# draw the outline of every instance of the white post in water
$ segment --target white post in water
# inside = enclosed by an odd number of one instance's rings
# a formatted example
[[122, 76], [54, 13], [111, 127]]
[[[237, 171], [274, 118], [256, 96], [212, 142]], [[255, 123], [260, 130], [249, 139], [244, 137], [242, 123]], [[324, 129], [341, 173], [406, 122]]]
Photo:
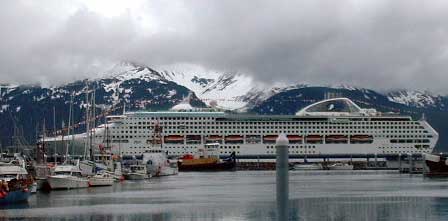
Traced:
[[280, 134], [276, 141], [276, 184], [277, 216], [277, 220], [280, 221], [288, 220], [288, 215], [289, 181], [288, 172], [289, 168], [288, 163], [288, 147], [289, 141], [285, 134]]

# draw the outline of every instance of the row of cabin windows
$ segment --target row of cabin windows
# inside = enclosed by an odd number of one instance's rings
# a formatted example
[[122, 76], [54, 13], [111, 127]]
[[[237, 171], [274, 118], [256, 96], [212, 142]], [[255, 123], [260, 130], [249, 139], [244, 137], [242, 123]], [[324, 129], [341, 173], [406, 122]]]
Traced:
[[[433, 135], [426, 135], [416, 134], [408, 135], [410, 134], [407, 134], [403, 135], [387, 135], [383, 137], [388, 138], [433, 138]], [[152, 137], [152, 134], [148, 134], [144, 135], [134, 135], [136, 136], [130, 135], [109, 135], [109, 137], [114, 138], [147, 138]], [[326, 132], [322, 134], [331, 134], [342, 133], [342, 135], [349, 135], [357, 131], [352, 131], [348, 132], [347, 130], [344, 134], [344, 131], [336, 131], [332, 132]], [[305, 133], [302, 131], [287, 131], [288, 133], [305, 134], [310, 134], [309, 132]], [[103, 138], [103, 136], [101, 135], [97, 135], [94, 137], [99, 138]], [[191, 130], [190, 134], [186, 134], [189, 135], [197, 135], [192, 133], [194, 133], [195, 132]], [[366, 133], [366, 131], [358, 131], [358, 134]], [[212, 132], [208, 134], [212, 134], [216, 131], [210, 131]], [[252, 131], [248, 131], [247, 133], [251, 133]], [[216, 132], [217, 134], [221, 134], [217, 131]], [[253, 131], [255, 135], [257, 132]], [[236, 133], [238, 132], [237, 130]]]
[[414, 148], [419, 149], [423, 148], [424, 149], [430, 148], [430, 145], [423, 145], [417, 144], [419, 145], [407, 146], [399, 146], [383, 147], [378, 147], [381, 149], [386, 149], [384, 150], [393, 149], [412, 149]]
[[[422, 126], [367, 126], [336, 126], [332, 125], [328, 126], [297, 126], [289, 127], [285, 125], [278, 126], [205, 126], [181, 126], [183, 127], [175, 126], [162, 126], [162, 129], [199, 129], [203, 128], [212, 129], [406, 129], [423, 129], [425, 128]], [[152, 130], [155, 128], [152, 126], [131, 126], [127, 127], [111, 127], [112, 130], [119, 129], [125, 129]]]
[[[266, 125], [419, 125], [419, 122], [415, 121], [401, 121], [397, 122], [381, 121], [358, 121], [360, 122], [352, 121], [343, 123], [339, 123], [328, 121], [317, 122], [309, 121], [252, 121], [248, 122], [240, 121], [202, 121], [207, 119], [201, 119], [195, 120], [191, 119], [191, 121], [187, 121], [183, 122], [179, 121], [160, 121], [158, 125], [169, 125], [192, 124], [204, 124], [211, 125], [209, 124], [230, 125], [257, 125], [261, 124]], [[152, 121], [148, 122], [142, 121], [144, 122], [136, 122], [128, 121], [127, 124], [140, 125], [153, 125], [156, 123]]]
[[[297, 150], [288, 150], [288, 153], [291, 154], [316, 154], [316, 151], [312, 150], [311, 151], [303, 150], [305, 151]], [[274, 151], [266, 151], [267, 154], [276, 154], [276, 152]]]

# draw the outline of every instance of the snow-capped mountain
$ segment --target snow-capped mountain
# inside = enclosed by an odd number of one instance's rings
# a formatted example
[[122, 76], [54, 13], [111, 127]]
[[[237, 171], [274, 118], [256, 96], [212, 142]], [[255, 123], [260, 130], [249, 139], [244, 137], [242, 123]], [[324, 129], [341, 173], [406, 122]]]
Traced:
[[251, 76], [246, 75], [235, 72], [228, 72], [222, 73], [215, 71], [211, 71], [192, 65], [180, 65], [172, 67], [171, 71], [164, 70], [163, 73], [166, 78], [186, 87], [195, 92], [196, 95], [203, 101], [208, 104], [214, 100], [219, 107], [225, 109], [237, 109], [245, 107], [248, 103], [238, 98], [248, 93], [248, 92], [255, 87], [260, 87]]
[[411, 91], [409, 90], [401, 90], [397, 91], [391, 92], [387, 94], [388, 98], [390, 101], [402, 104], [409, 106], [420, 108], [428, 108], [445, 109], [446, 105], [446, 98], [439, 95], [433, 95], [431, 92], [425, 91], [424, 92], [416, 90]]
[[[227, 72], [223, 73], [205, 70], [194, 66], [185, 65], [169, 69], [165, 67], [152, 68], [148, 66], [131, 62], [122, 62], [101, 73], [95, 75], [91, 78], [63, 85], [50, 87], [0, 84], [0, 121], [2, 125], [0, 129], [0, 141], [8, 144], [13, 133], [14, 124], [22, 126], [26, 137], [31, 141], [35, 140], [36, 128], [42, 128], [43, 118], [51, 129], [54, 124], [58, 129], [63, 121], [67, 121], [70, 98], [74, 94], [74, 105], [75, 121], [80, 122], [83, 118], [86, 105], [84, 92], [87, 84], [91, 88], [96, 88], [96, 100], [98, 112], [103, 108], [112, 106], [119, 107], [126, 106], [126, 110], [166, 110], [182, 101], [189, 95], [191, 106], [204, 107], [213, 101], [221, 108], [246, 112], [252, 112], [260, 114], [294, 114], [303, 107], [312, 103], [323, 99], [329, 95], [349, 97], [362, 107], [369, 108], [375, 108], [383, 112], [399, 112], [418, 117], [424, 112], [441, 133], [448, 132], [448, 126], [439, 123], [448, 119], [448, 97], [432, 95], [426, 92], [404, 90], [387, 93], [383, 93], [368, 89], [346, 85], [314, 85], [301, 83], [266, 85], [256, 82], [251, 76], [236, 72]], [[56, 108], [56, 122], [53, 122], [53, 108]], [[121, 112], [123, 108], [118, 108], [115, 113]], [[445, 143], [441, 135], [443, 144], [448, 144], [448, 138]]]

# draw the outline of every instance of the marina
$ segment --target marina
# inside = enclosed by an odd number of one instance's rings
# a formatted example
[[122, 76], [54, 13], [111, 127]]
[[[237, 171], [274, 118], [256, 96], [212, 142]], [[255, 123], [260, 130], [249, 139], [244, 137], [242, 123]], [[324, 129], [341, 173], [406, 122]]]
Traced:
[[[38, 219], [42, 218], [36, 211], [63, 209], [63, 213], [50, 215], [55, 220], [62, 219], [62, 214], [73, 219], [127, 219], [182, 220], [222, 220], [300, 220], [322, 215], [309, 208], [307, 214], [301, 214], [302, 208], [311, 200], [320, 199], [319, 194], [327, 194], [325, 200], [333, 201], [340, 198], [340, 189], [330, 195], [327, 184], [332, 182], [349, 183], [356, 190], [345, 196], [349, 201], [360, 200], [368, 204], [373, 196], [368, 194], [357, 196], [355, 192], [363, 189], [364, 182], [375, 177], [385, 182], [382, 191], [392, 191], [396, 182], [420, 179], [422, 183], [439, 182], [425, 180], [428, 173], [427, 167], [434, 168], [428, 159], [437, 159], [430, 155], [438, 138], [438, 133], [424, 120], [413, 120], [410, 116], [384, 115], [372, 109], [361, 109], [349, 99], [337, 98], [322, 101], [308, 106], [292, 116], [262, 116], [230, 115], [212, 110], [194, 109], [186, 103], [175, 106], [168, 112], [134, 112], [105, 116], [105, 123], [98, 125], [93, 108], [86, 112], [86, 133], [75, 134], [71, 126], [61, 129], [59, 135], [47, 136], [43, 124], [43, 134], [36, 145], [35, 158], [15, 153], [9, 164], [19, 161], [24, 175], [30, 170], [30, 176], [22, 181], [23, 185], [3, 194], [3, 210], [9, 218]], [[342, 219], [361, 218], [359, 214], [345, 214]], [[311, 192], [303, 193], [307, 185], [316, 185]], [[96, 101], [86, 93], [87, 100], [93, 107]], [[68, 203], [53, 204], [65, 198], [73, 199]], [[324, 219], [333, 219], [335, 211], [330, 211]], [[5, 186], [12, 187], [16, 181], [7, 180]], [[230, 199], [239, 201], [242, 205], [232, 204]], [[47, 157], [49, 151], [53, 151], [53, 159]], [[400, 218], [399, 214], [387, 218]], [[250, 204], [246, 212], [241, 210]], [[317, 180], [324, 183], [316, 186]], [[186, 211], [195, 211], [187, 216]], [[115, 208], [124, 203], [121, 209]], [[245, 188], [251, 190], [242, 193]], [[191, 199], [192, 204], [185, 205]], [[77, 152], [81, 155], [68, 154]]]
[[[276, 209], [275, 196], [275, 171], [238, 171], [236, 172], [195, 172], [181, 173], [177, 176], [162, 177], [144, 181], [126, 181], [107, 187], [75, 189], [65, 191], [41, 192], [31, 196], [28, 203], [0, 207], [1, 218], [20, 220], [136, 220], [256, 220], [275, 220]], [[444, 208], [448, 207], [447, 179], [425, 179], [420, 175], [399, 174], [395, 171], [291, 171], [290, 175], [289, 196], [290, 220], [435, 220], [448, 220], [448, 211]]]

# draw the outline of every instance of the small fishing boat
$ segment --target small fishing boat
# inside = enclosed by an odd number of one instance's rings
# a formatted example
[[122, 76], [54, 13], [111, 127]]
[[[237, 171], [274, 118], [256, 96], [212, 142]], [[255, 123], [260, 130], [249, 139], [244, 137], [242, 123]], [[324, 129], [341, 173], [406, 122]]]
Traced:
[[423, 157], [425, 161], [426, 168], [424, 175], [430, 177], [448, 177], [448, 154], [442, 154], [444, 153], [436, 154], [425, 154], [427, 153], [423, 154]]
[[32, 179], [28, 177], [28, 174], [25, 168], [11, 163], [0, 163], [0, 204], [9, 204], [27, 201], [31, 194], [30, 190], [34, 183]]
[[229, 158], [222, 160], [220, 159], [219, 154], [218, 148], [220, 144], [218, 143], [213, 143], [211, 144], [206, 144], [204, 148], [198, 149], [198, 152], [194, 155], [188, 154], [181, 157], [178, 163], [179, 171], [225, 171], [234, 170], [236, 167], [236, 159], [234, 151]]
[[89, 180], [85, 177], [82, 176], [81, 171], [79, 167], [79, 160], [77, 164], [78, 165], [58, 165], [56, 166], [54, 171], [54, 175], [48, 177], [47, 181], [48, 181], [49, 185], [52, 190], [57, 189], [68, 189], [85, 188], [89, 186], [88, 182]]
[[124, 174], [123, 174], [126, 180], [142, 180], [150, 178], [150, 174], [147, 173], [146, 166], [144, 165], [131, 165], [128, 170], [124, 171]]
[[323, 168], [321, 164], [317, 163], [296, 163], [298, 164], [294, 164], [293, 169], [294, 170], [323, 170]]
[[111, 174], [104, 172], [100, 173], [98, 173], [91, 177], [89, 179], [88, 183], [90, 187], [103, 186], [112, 186], [115, 180], [115, 179]]
[[328, 169], [331, 170], [353, 170], [354, 166], [351, 164], [339, 162], [337, 163], [336, 163], [328, 165]]

